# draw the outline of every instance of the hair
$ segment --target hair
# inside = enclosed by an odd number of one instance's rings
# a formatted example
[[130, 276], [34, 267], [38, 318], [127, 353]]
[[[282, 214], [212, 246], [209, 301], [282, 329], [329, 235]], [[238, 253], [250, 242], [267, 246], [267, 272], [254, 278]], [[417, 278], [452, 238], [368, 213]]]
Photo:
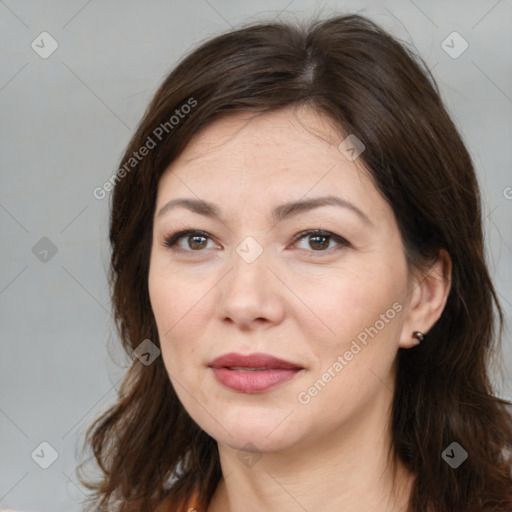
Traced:
[[[158, 179], [200, 129], [223, 117], [242, 112], [262, 113], [294, 106], [309, 106], [336, 124], [342, 137], [354, 133], [366, 146], [360, 158], [376, 187], [395, 212], [409, 268], [426, 269], [444, 248], [452, 259], [451, 289], [443, 313], [421, 345], [413, 350], [399, 349], [396, 358], [396, 382], [390, 421], [393, 453], [415, 476], [407, 512], [482, 512], [512, 510], [511, 448], [512, 444], [512, 417], [507, 407], [511, 403], [494, 395], [488, 365], [500, 350], [503, 315], [485, 260], [480, 192], [472, 160], [457, 129], [443, 104], [437, 84], [421, 57], [370, 20], [357, 14], [307, 22], [260, 22], [222, 34], [202, 43], [173, 69], [156, 92], [124, 154], [112, 194], [109, 238], [112, 247], [109, 278], [116, 330], [131, 363], [122, 383], [117, 401], [88, 427], [85, 444], [91, 447], [102, 473], [101, 480], [91, 483], [78, 476], [83, 485], [92, 490], [95, 509], [124, 512], [152, 510], [166, 498], [176, 512], [197, 491], [200, 505], [207, 506], [222, 475], [216, 441], [201, 429], [185, 411], [172, 386], [161, 357], [145, 367], [132, 352], [146, 338], [161, 346], [148, 293], [148, 274]], [[455, 470], [441, 458], [442, 452], [455, 440], [470, 456]], [[145, 157], [134, 159], [134, 152], [154, 144]], [[170, 116], [184, 113], [176, 124]]]

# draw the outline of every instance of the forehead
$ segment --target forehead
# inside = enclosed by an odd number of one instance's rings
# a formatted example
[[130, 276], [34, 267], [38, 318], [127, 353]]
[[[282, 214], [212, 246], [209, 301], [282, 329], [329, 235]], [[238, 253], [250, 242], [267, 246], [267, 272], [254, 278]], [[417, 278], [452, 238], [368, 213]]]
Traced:
[[257, 114], [243, 113], [226, 116], [213, 122], [196, 134], [179, 157], [166, 169], [159, 183], [156, 210], [160, 209], [169, 200], [185, 197], [205, 200], [219, 205], [231, 215], [247, 210], [266, 211], [282, 203], [334, 194], [357, 205], [372, 217], [385, 223], [393, 217], [393, 211], [376, 188], [361, 159], [350, 160], [337, 148], [345, 136], [330, 119], [307, 107], [295, 107]]
[[300, 145], [304, 150], [317, 148], [322, 145], [337, 145], [342, 140], [341, 131], [328, 117], [313, 109], [305, 106], [292, 106], [287, 108], [261, 113], [248, 112], [232, 114], [216, 120], [198, 133], [187, 147], [182, 156], [189, 159], [208, 158], [225, 149], [226, 151], [243, 146], [246, 151], [252, 148], [271, 147], [275, 146], [285, 150], [289, 147], [296, 147]]

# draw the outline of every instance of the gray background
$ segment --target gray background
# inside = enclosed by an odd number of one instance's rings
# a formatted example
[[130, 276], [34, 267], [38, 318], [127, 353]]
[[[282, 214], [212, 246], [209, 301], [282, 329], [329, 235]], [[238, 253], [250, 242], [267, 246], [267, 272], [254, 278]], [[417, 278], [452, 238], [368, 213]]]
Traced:
[[[314, 2], [302, 0], [232, 1], [225, 0], [157, 1], [28, 1], [0, 0], [1, 77], [0, 82], [1, 131], [0, 138], [1, 187], [0, 191], [1, 255], [0, 292], [1, 349], [0, 370], [1, 407], [0, 412], [0, 507], [29, 511], [77, 511], [84, 493], [74, 474], [85, 428], [98, 413], [113, 403], [127, 360], [118, 347], [112, 326], [106, 276], [109, 252], [107, 240], [108, 199], [96, 200], [91, 193], [116, 171], [122, 152], [156, 88], [178, 59], [201, 41], [246, 21], [309, 15], [318, 11], [323, 15], [360, 11], [417, 48], [431, 68], [442, 90], [443, 97], [472, 154], [482, 186], [489, 262], [509, 324], [512, 314], [512, 188], [512, 147], [511, 1], [423, 1], [419, 0]], [[504, 377], [494, 373], [499, 395], [512, 400], [512, 346], [510, 330], [504, 331]], [[51, 56], [44, 60], [30, 46], [42, 31], [48, 31], [60, 46]], [[455, 30], [468, 42], [469, 48], [456, 59], [446, 53], [440, 44]], [[45, 236], [56, 246], [57, 254], [36, 257], [32, 248]], [[38, 446], [45, 441], [60, 455], [48, 469], [43, 469], [30, 457], [49, 460], [50, 450]], [[461, 48], [460, 41], [454, 40], [452, 52]]]

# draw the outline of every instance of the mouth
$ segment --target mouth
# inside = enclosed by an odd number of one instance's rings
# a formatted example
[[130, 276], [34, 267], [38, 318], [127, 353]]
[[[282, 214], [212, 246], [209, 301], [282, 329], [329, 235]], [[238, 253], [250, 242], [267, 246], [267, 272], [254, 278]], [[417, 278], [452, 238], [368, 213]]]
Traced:
[[242, 393], [254, 394], [266, 391], [290, 380], [304, 369], [302, 366], [267, 354], [260, 353], [245, 355], [233, 353], [229, 353], [215, 359], [209, 366], [212, 370], [218, 382], [229, 389]]
[[264, 353], [240, 354], [231, 352], [220, 356], [213, 360], [209, 366], [213, 368], [227, 368], [235, 370], [241, 370], [258, 371], [282, 369], [284, 370], [303, 369], [301, 365]]
[[260, 368], [256, 368], [238, 367], [226, 367], [231, 370], [242, 371], [262, 371], [271, 370], [275, 368], [266, 368], [264, 367]]

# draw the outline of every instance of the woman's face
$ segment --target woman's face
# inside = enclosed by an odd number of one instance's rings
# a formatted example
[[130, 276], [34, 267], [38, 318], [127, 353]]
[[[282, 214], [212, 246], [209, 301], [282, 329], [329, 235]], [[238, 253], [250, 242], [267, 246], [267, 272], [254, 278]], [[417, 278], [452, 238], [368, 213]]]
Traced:
[[[370, 181], [355, 153], [337, 148], [342, 139], [325, 119], [306, 107], [296, 110], [287, 109], [259, 115], [238, 114], [215, 122], [197, 135], [161, 178], [157, 196], [149, 277], [150, 300], [159, 332], [163, 361], [178, 397], [194, 421], [217, 441], [238, 450], [250, 443], [262, 452], [304, 447], [336, 432], [345, 432], [370, 418], [383, 421], [393, 385], [393, 364], [398, 348], [414, 345], [406, 318], [413, 284], [408, 272], [399, 230], [392, 210]], [[265, 354], [293, 364], [292, 368], [259, 358], [221, 360], [213, 369], [214, 360], [232, 352], [240, 355]], [[195, 210], [168, 202], [178, 200], [202, 201], [210, 206]], [[172, 246], [165, 245], [172, 235], [183, 230], [198, 230], [178, 238]], [[318, 207], [313, 202], [328, 196], [333, 200]], [[318, 229], [321, 233], [301, 233]], [[282, 207], [297, 202], [297, 207]]]

